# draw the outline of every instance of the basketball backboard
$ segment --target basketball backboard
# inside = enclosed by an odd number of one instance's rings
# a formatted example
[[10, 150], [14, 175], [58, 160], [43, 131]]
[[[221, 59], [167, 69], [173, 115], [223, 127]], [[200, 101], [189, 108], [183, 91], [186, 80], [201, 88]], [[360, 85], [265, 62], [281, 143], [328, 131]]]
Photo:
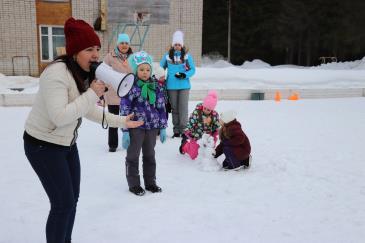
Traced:
[[139, 24], [143, 23], [150, 24], [168, 24], [169, 20], [170, 0], [108, 0], [108, 23], [126, 23]]

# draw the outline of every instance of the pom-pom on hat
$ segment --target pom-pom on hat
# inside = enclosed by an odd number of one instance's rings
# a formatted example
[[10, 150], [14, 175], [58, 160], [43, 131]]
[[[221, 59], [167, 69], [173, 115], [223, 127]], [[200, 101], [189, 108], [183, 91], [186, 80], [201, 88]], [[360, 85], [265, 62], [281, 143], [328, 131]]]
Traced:
[[153, 71], [152, 66], [152, 58], [148, 53], [144, 51], [139, 51], [141, 52], [137, 52], [129, 56], [128, 61], [129, 64], [134, 74], [137, 74], [137, 67], [140, 65], [145, 63], [150, 65], [151, 69], [151, 76]]
[[236, 115], [237, 115], [236, 111], [232, 110], [228, 110], [226, 111], [225, 111], [221, 113], [219, 118], [225, 123], [228, 123], [234, 120], [235, 118], [236, 120]]
[[175, 31], [175, 33], [173, 35], [172, 46], [174, 46], [176, 44], [181, 44], [181, 46], [184, 46], [184, 41], [183, 39], [184, 35], [182, 31], [178, 30], [179, 31]]
[[101, 47], [100, 39], [94, 30], [89, 24], [82, 20], [77, 20], [71, 17], [65, 22], [64, 29], [66, 44], [66, 53], [68, 56], [72, 56], [77, 53], [85, 49], [90, 47], [97, 46]]
[[124, 33], [121, 33], [118, 35], [117, 44], [118, 45], [123, 42], [130, 44], [130, 36], [129, 38], [128, 34]]
[[211, 110], [214, 110], [216, 106], [218, 98], [217, 96], [217, 92], [214, 90], [210, 90], [212, 91], [209, 91], [207, 96], [204, 98], [203, 103], [203, 107], [205, 107]]

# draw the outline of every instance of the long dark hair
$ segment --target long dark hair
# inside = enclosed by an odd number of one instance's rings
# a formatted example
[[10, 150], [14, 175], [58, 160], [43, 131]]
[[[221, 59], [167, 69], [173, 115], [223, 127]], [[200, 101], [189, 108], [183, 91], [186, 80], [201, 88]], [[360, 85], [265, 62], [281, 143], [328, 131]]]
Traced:
[[133, 55], [133, 52], [130, 46], [129, 48], [126, 54], [127, 54], [128, 58], [132, 53]]
[[[169, 58], [174, 62], [175, 62], [174, 58], [174, 54], [175, 50], [173, 46], [172, 46], [169, 51]], [[182, 47], [181, 52], [181, 62], [184, 63], [185, 55], [187, 52], [185, 47], [186, 46]]]
[[80, 93], [82, 93], [86, 91], [87, 89], [85, 85], [85, 79], [86, 79], [83, 74], [83, 73], [86, 74], [87, 73], [86, 71], [82, 71], [81, 68], [73, 58], [74, 57], [72, 57], [65, 55], [60, 55], [62, 56], [58, 56], [50, 65], [54, 63], [61, 62], [65, 63], [67, 67], [67, 68], [71, 73], [76, 82], [77, 87]]

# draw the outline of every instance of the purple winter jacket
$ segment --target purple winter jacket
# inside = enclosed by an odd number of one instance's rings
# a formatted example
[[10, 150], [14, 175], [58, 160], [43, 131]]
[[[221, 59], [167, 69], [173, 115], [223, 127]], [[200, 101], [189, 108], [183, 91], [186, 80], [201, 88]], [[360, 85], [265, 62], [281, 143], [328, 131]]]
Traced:
[[[161, 129], [167, 127], [167, 115], [165, 107], [166, 102], [165, 98], [164, 87], [153, 77], [149, 80], [156, 83], [156, 102], [151, 105], [148, 100], [144, 99], [141, 93], [141, 88], [137, 84], [137, 79], [131, 89], [127, 95], [121, 98], [120, 107], [120, 115], [125, 116], [129, 114], [134, 113], [134, 121], [141, 120], [145, 123], [137, 129], [144, 129], [148, 130], [153, 129]], [[126, 131], [129, 129], [124, 129], [122, 130]]]

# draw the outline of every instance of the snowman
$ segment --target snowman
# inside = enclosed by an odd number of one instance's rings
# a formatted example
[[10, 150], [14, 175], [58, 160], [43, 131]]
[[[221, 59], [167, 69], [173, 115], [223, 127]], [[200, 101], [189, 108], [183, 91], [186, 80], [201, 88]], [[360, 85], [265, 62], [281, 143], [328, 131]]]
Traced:
[[215, 146], [214, 137], [208, 134], [203, 134], [202, 139], [198, 140], [199, 148], [199, 158], [200, 166], [203, 171], [218, 171], [221, 167], [213, 155], [215, 151]]

